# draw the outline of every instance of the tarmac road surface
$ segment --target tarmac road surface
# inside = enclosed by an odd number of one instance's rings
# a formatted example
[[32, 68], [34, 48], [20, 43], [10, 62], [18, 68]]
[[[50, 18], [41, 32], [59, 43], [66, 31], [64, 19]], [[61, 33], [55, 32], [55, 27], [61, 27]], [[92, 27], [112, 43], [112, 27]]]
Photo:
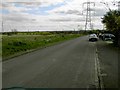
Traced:
[[14, 87], [34, 88], [88, 88], [93, 85], [96, 85], [96, 73], [95, 68], [96, 68], [95, 64], [96, 54], [96, 42], [89, 42], [88, 40], [88, 36], [84, 36], [76, 39], [71, 40], [52, 46], [35, 51], [18, 57], [13, 58], [4, 62], [3, 63], [3, 71], [2, 84], [3, 88]]

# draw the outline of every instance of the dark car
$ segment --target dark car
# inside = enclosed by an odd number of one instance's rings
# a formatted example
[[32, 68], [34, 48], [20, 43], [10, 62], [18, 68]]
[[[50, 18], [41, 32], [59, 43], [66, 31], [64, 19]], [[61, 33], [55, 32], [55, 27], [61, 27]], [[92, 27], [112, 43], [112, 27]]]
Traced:
[[102, 40], [106, 41], [113, 40], [114, 40], [115, 36], [112, 34], [103, 34], [102, 36]]

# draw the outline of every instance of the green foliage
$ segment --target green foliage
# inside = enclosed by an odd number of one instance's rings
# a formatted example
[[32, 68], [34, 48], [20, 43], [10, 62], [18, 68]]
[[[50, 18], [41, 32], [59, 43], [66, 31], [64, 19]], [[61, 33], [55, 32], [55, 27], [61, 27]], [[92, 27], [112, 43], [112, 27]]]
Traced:
[[120, 11], [119, 11], [113, 10], [115, 11], [110, 11], [105, 14], [103, 18], [102, 23], [105, 24], [107, 30], [113, 31], [117, 29], [118, 27], [117, 22], [118, 24], [117, 20], [120, 15]]
[[120, 39], [119, 40], [120, 36], [120, 33], [119, 35], [120, 31], [120, 11], [113, 10], [115, 11], [110, 11], [105, 14], [102, 20], [102, 23], [105, 24], [107, 30], [112, 32], [115, 36], [114, 44], [118, 45], [119, 44], [120, 45], [119, 43], [118, 43]]
[[[74, 35], [76, 34], [61, 34], [63, 35], [59, 34], [52, 34], [50, 35], [17, 35], [7, 36], [3, 35], [2, 46], [2, 53], [3, 59], [12, 55], [14, 55], [18, 53], [25, 52], [32, 49], [40, 48], [48, 46], [54, 44], [58, 42], [67, 40], [78, 37], [81, 35], [79, 34]], [[49, 33], [45, 33], [43, 34], [47, 34]]]

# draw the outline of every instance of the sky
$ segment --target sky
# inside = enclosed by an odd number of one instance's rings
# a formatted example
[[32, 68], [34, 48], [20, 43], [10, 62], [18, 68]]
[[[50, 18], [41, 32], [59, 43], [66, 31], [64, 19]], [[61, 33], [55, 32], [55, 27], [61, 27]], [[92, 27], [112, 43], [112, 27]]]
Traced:
[[[91, 2], [91, 7], [90, 5], [91, 13], [91, 20], [93, 28], [94, 29], [103, 29], [103, 24], [101, 23], [101, 19], [105, 13], [109, 11], [108, 7], [109, 8], [113, 10], [117, 10], [118, 6], [117, 7], [117, 2], [120, 0], [2, 0], [0, 6], [0, 14], [1, 18], [0, 19], [1, 25], [0, 30], [5, 32], [7, 31], [11, 31], [15, 29], [18, 31], [61, 31], [66, 30], [64, 31], [75, 30], [83, 30], [85, 29], [86, 11], [86, 1]], [[89, 28], [89, 22], [88, 24], [88, 30]], [[2, 28], [3, 26], [3, 30]]]

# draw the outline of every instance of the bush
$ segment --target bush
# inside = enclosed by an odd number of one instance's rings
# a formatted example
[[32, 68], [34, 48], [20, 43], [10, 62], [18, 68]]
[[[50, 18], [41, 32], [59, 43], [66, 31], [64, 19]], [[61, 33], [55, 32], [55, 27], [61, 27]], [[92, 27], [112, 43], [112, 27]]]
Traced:
[[14, 41], [13, 44], [15, 46], [21, 46], [26, 45], [26, 43], [19, 41]]

